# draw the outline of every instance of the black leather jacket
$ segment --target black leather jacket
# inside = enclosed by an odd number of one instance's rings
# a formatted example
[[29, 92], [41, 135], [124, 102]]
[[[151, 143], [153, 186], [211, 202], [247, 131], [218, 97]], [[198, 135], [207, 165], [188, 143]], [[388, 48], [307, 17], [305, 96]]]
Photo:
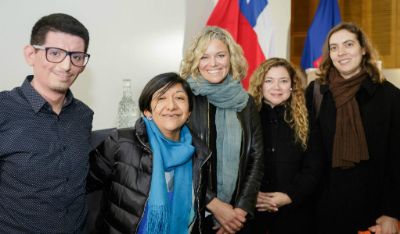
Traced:
[[[149, 144], [145, 124], [141, 118], [136, 123], [135, 128], [129, 128], [120, 130], [116, 130], [91, 153], [90, 158], [90, 172], [87, 179], [87, 186], [88, 192], [100, 189], [104, 190], [101, 210], [96, 222], [96, 233], [137, 233], [139, 224], [149, 195], [152, 171], [152, 153]], [[205, 214], [205, 203], [206, 187], [208, 172], [208, 159], [212, 156], [205, 144], [198, 138], [192, 134], [192, 143], [195, 147], [195, 154], [193, 157], [193, 183], [195, 198], [194, 202], [196, 213], [195, 223], [192, 229], [192, 233], [201, 233], [202, 222]]]
[[[250, 216], [254, 216], [254, 211], [257, 195], [263, 175], [263, 145], [262, 130], [260, 122], [260, 118], [255, 106], [254, 101], [250, 95], [247, 105], [242, 111], [237, 113], [238, 118], [241, 124], [243, 130], [243, 134], [241, 144], [241, 149], [238, 179], [235, 191], [231, 203], [235, 207], [245, 210]], [[193, 131], [206, 143], [212, 151], [216, 153], [216, 147], [215, 112], [216, 108], [208, 102], [207, 97], [198, 95], [194, 97], [193, 109], [191, 115], [189, 125]], [[207, 193], [206, 203], [208, 204], [215, 197], [217, 192], [216, 185], [216, 158], [214, 153], [210, 165], [209, 187]]]

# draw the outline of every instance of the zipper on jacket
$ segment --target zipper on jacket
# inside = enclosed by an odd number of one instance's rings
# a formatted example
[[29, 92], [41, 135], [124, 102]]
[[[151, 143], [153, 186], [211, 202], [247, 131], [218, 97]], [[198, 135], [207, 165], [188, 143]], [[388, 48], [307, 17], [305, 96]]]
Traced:
[[[146, 199], [143, 211], [140, 217], [138, 224], [136, 228], [135, 233], [137, 233], [141, 223], [142, 222], [145, 211], [149, 198], [150, 190], [149, 193]], [[152, 151], [151, 150], [141, 139], [138, 135], [136, 131], [135, 133], [137, 138], [144, 148], [152, 155]], [[152, 173], [151, 175], [150, 182], [152, 178]]]
[[201, 217], [200, 210], [200, 206], [199, 193], [200, 187], [202, 180], [202, 175], [201, 170], [206, 162], [208, 161], [212, 154], [213, 153], [209, 153], [209, 155], [207, 157], [200, 166], [200, 176], [198, 185], [196, 191], [197, 197], [196, 195], [197, 205], [197, 214], [199, 221], [199, 233], [201, 234], [202, 232], [202, 228], [201, 230], [202, 225], [200, 217]]
[[138, 230], [143, 219], [143, 218], [147, 204], [149, 197], [150, 196], [147, 196], [147, 200], [146, 198], [144, 209], [139, 220], [138, 224], [136, 228], [135, 233], [138, 233]]
[[137, 138], [144, 148], [151, 154], [152, 154], [152, 150], [146, 145], [138, 135], [136, 131], [135, 134]]

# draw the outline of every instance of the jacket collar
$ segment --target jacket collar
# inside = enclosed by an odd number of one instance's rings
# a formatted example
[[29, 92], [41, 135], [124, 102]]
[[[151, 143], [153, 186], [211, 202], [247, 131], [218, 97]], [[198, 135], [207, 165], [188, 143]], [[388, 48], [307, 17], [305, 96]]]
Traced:
[[[151, 151], [151, 148], [148, 139], [146, 128], [145, 124], [142, 118], [144, 118], [145, 117], [141, 117], [136, 121], [135, 125], [134, 130], [135, 128], [135, 134], [138, 139], [144, 147]], [[133, 140], [133, 137], [132, 138]]]
[[378, 83], [374, 83], [369, 77], [368, 79], [366, 79], [362, 82], [361, 87], [362, 88], [363, 88], [369, 96], [373, 96], [375, 93], [377, 89], [379, 84]]

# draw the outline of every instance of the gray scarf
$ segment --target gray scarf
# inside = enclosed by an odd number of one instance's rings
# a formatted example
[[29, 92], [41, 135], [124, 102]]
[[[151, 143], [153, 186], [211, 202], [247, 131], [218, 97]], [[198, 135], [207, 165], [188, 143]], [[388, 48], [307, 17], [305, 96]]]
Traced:
[[209, 102], [216, 107], [215, 122], [217, 134], [216, 144], [217, 146], [217, 197], [228, 204], [232, 197], [233, 192], [235, 188], [238, 175], [242, 132], [242, 128], [237, 117], [237, 112], [241, 111], [246, 107], [249, 97], [238, 80], [234, 80], [229, 74], [221, 84], [212, 84], [210, 83], [202, 77], [198, 77], [196, 80], [191, 77], [187, 80], [194, 94], [199, 95], [206, 96]]

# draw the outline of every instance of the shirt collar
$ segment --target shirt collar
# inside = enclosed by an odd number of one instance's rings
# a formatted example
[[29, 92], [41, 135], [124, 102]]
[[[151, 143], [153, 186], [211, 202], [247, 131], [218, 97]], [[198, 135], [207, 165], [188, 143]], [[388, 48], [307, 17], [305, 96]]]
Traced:
[[[21, 89], [24, 95], [27, 99], [35, 112], [36, 113], [38, 113], [42, 107], [46, 105], [51, 109], [50, 106], [46, 100], [32, 87], [31, 82], [34, 78], [33, 75], [28, 75], [30, 76], [27, 76], [23, 83], [21, 87]], [[66, 96], [64, 101], [63, 108], [71, 104], [74, 98], [72, 92], [68, 89]]]

